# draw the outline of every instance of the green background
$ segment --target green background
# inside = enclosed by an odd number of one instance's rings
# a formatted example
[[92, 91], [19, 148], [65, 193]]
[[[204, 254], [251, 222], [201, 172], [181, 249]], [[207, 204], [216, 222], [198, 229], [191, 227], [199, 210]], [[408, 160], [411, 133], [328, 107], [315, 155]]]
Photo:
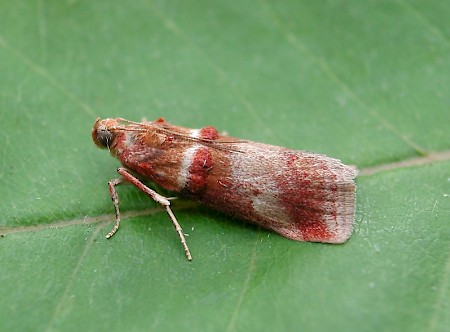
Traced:
[[[92, 1], [60, 0], [0, 1], [0, 237], [0, 330], [97, 331], [183, 330], [193, 331], [445, 331], [450, 325], [450, 19], [450, 2], [434, 0], [337, 1]], [[108, 242], [104, 237], [113, 225], [113, 209], [106, 186], [119, 163], [93, 145], [89, 132], [97, 116], [152, 120], [161, 117], [174, 124], [195, 128], [210, 124], [236, 137], [328, 154], [360, 168], [354, 236], [344, 245], [298, 243], [186, 201], [173, 202], [174, 210], [185, 231], [194, 260], [188, 263], [166, 213], [133, 187], [118, 188], [125, 219], [118, 234]]]

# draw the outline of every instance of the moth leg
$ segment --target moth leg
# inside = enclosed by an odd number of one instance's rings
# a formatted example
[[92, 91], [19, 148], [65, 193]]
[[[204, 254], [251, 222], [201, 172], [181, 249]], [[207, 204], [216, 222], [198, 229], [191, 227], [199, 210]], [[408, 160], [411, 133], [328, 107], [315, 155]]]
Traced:
[[[119, 201], [118, 195], [116, 190], [115, 187], [122, 184], [130, 184], [132, 183], [128, 182], [122, 177], [123, 178], [117, 178], [112, 180], [108, 183], [110, 195], [114, 206], [115, 212], [115, 219], [116, 221], [114, 226], [112, 229], [106, 236], [107, 239], [111, 238], [117, 231], [119, 227], [121, 220], [120, 218]], [[165, 199], [169, 200], [173, 200], [178, 198], [176, 197], [168, 197]]]
[[106, 235], [107, 239], [111, 238], [117, 231], [119, 228], [120, 222], [120, 218], [119, 201], [117, 192], [115, 187], [118, 185], [125, 183], [123, 178], [117, 178], [112, 180], [108, 183], [110, 195], [114, 206], [115, 212], [115, 224], [111, 231]]
[[[115, 186], [125, 181], [132, 184], [149, 196], [156, 202], [162, 205], [166, 210], [177, 232], [186, 255], [188, 260], [192, 260], [192, 256], [188, 247], [181, 227], [172, 211], [170, 207], [170, 203], [169, 199], [159, 194], [155, 191], [151, 189], [144, 184], [138, 179], [130, 173], [124, 168], [118, 168], [117, 171], [123, 178], [111, 181], [110, 190], [113, 201], [117, 198], [117, 194], [115, 192]], [[113, 229], [110, 233], [110, 237], [117, 231], [120, 222], [120, 218], [118, 218], [118, 199], [117, 204], [114, 203], [116, 211], [116, 224]], [[113, 189], [111, 192], [111, 187]]]

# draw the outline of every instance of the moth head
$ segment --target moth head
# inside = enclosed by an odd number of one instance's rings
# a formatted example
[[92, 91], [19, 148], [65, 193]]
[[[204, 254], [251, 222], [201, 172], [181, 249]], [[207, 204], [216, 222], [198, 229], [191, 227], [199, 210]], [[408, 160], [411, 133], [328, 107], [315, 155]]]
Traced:
[[107, 148], [109, 149], [115, 137], [114, 130], [117, 124], [117, 121], [113, 119], [106, 119], [102, 120], [98, 117], [92, 130], [92, 138], [94, 142], [98, 147], [103, 148]]

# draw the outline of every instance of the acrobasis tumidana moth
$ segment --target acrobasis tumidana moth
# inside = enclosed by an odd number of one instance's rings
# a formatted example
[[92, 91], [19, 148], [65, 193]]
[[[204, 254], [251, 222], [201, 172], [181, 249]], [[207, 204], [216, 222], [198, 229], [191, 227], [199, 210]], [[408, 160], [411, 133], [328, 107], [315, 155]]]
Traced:
[[357, 173], [355, 168], [344, 164], [339, 160], [318, 154], [248, 141], [220, 135], [214, 127], [190, 129], [169, 124], [162, 119], [151, 122], [134, 122], [119, 118], [101, 120], [97, 118], [92, 131], [92, 138], [97, 146], [109, 149], [112, 155], [118, 158], [123, 166], [117, 170], [122, 177], [109, 181], [110, 194], [115, 207], [116, 223], [107, 238], [111, 237], [119, 228], [120, 218], [116, 186], [124, 182], [133, 184], [165, 208], [177, 231], [188, 259], [192, 259], [181, 228], [170, 207], [170, 200], [144, 185], [139, 178], [147, 179], [168, 190], [189, 198], [222, 212], [272, 230], [287, 238], [299, 241], [334, 243], [343, 243], [351, 236], [355, 207], [355, 187], [354, 179]]

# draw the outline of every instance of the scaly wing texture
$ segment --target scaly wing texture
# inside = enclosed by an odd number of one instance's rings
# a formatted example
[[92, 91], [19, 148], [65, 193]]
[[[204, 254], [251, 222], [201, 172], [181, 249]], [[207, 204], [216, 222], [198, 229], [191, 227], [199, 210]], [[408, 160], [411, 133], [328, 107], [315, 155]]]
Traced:
[[350, 237], [354, 215], [355, 193], [354, 178], [357, 170], [343, 164], [339, 160], [320, 155], [251, 142], [238, 146], [244, 153], [232, 153], [227, 155], [227, 160], [216, 155], [215, 164], [227, 166], [230, 171], [226, 173], [212, 171], [209, 176], [207, 189], [198, 200], [221, 211], [266, 227], [294, 240], [339, 243], [346, 241]]

